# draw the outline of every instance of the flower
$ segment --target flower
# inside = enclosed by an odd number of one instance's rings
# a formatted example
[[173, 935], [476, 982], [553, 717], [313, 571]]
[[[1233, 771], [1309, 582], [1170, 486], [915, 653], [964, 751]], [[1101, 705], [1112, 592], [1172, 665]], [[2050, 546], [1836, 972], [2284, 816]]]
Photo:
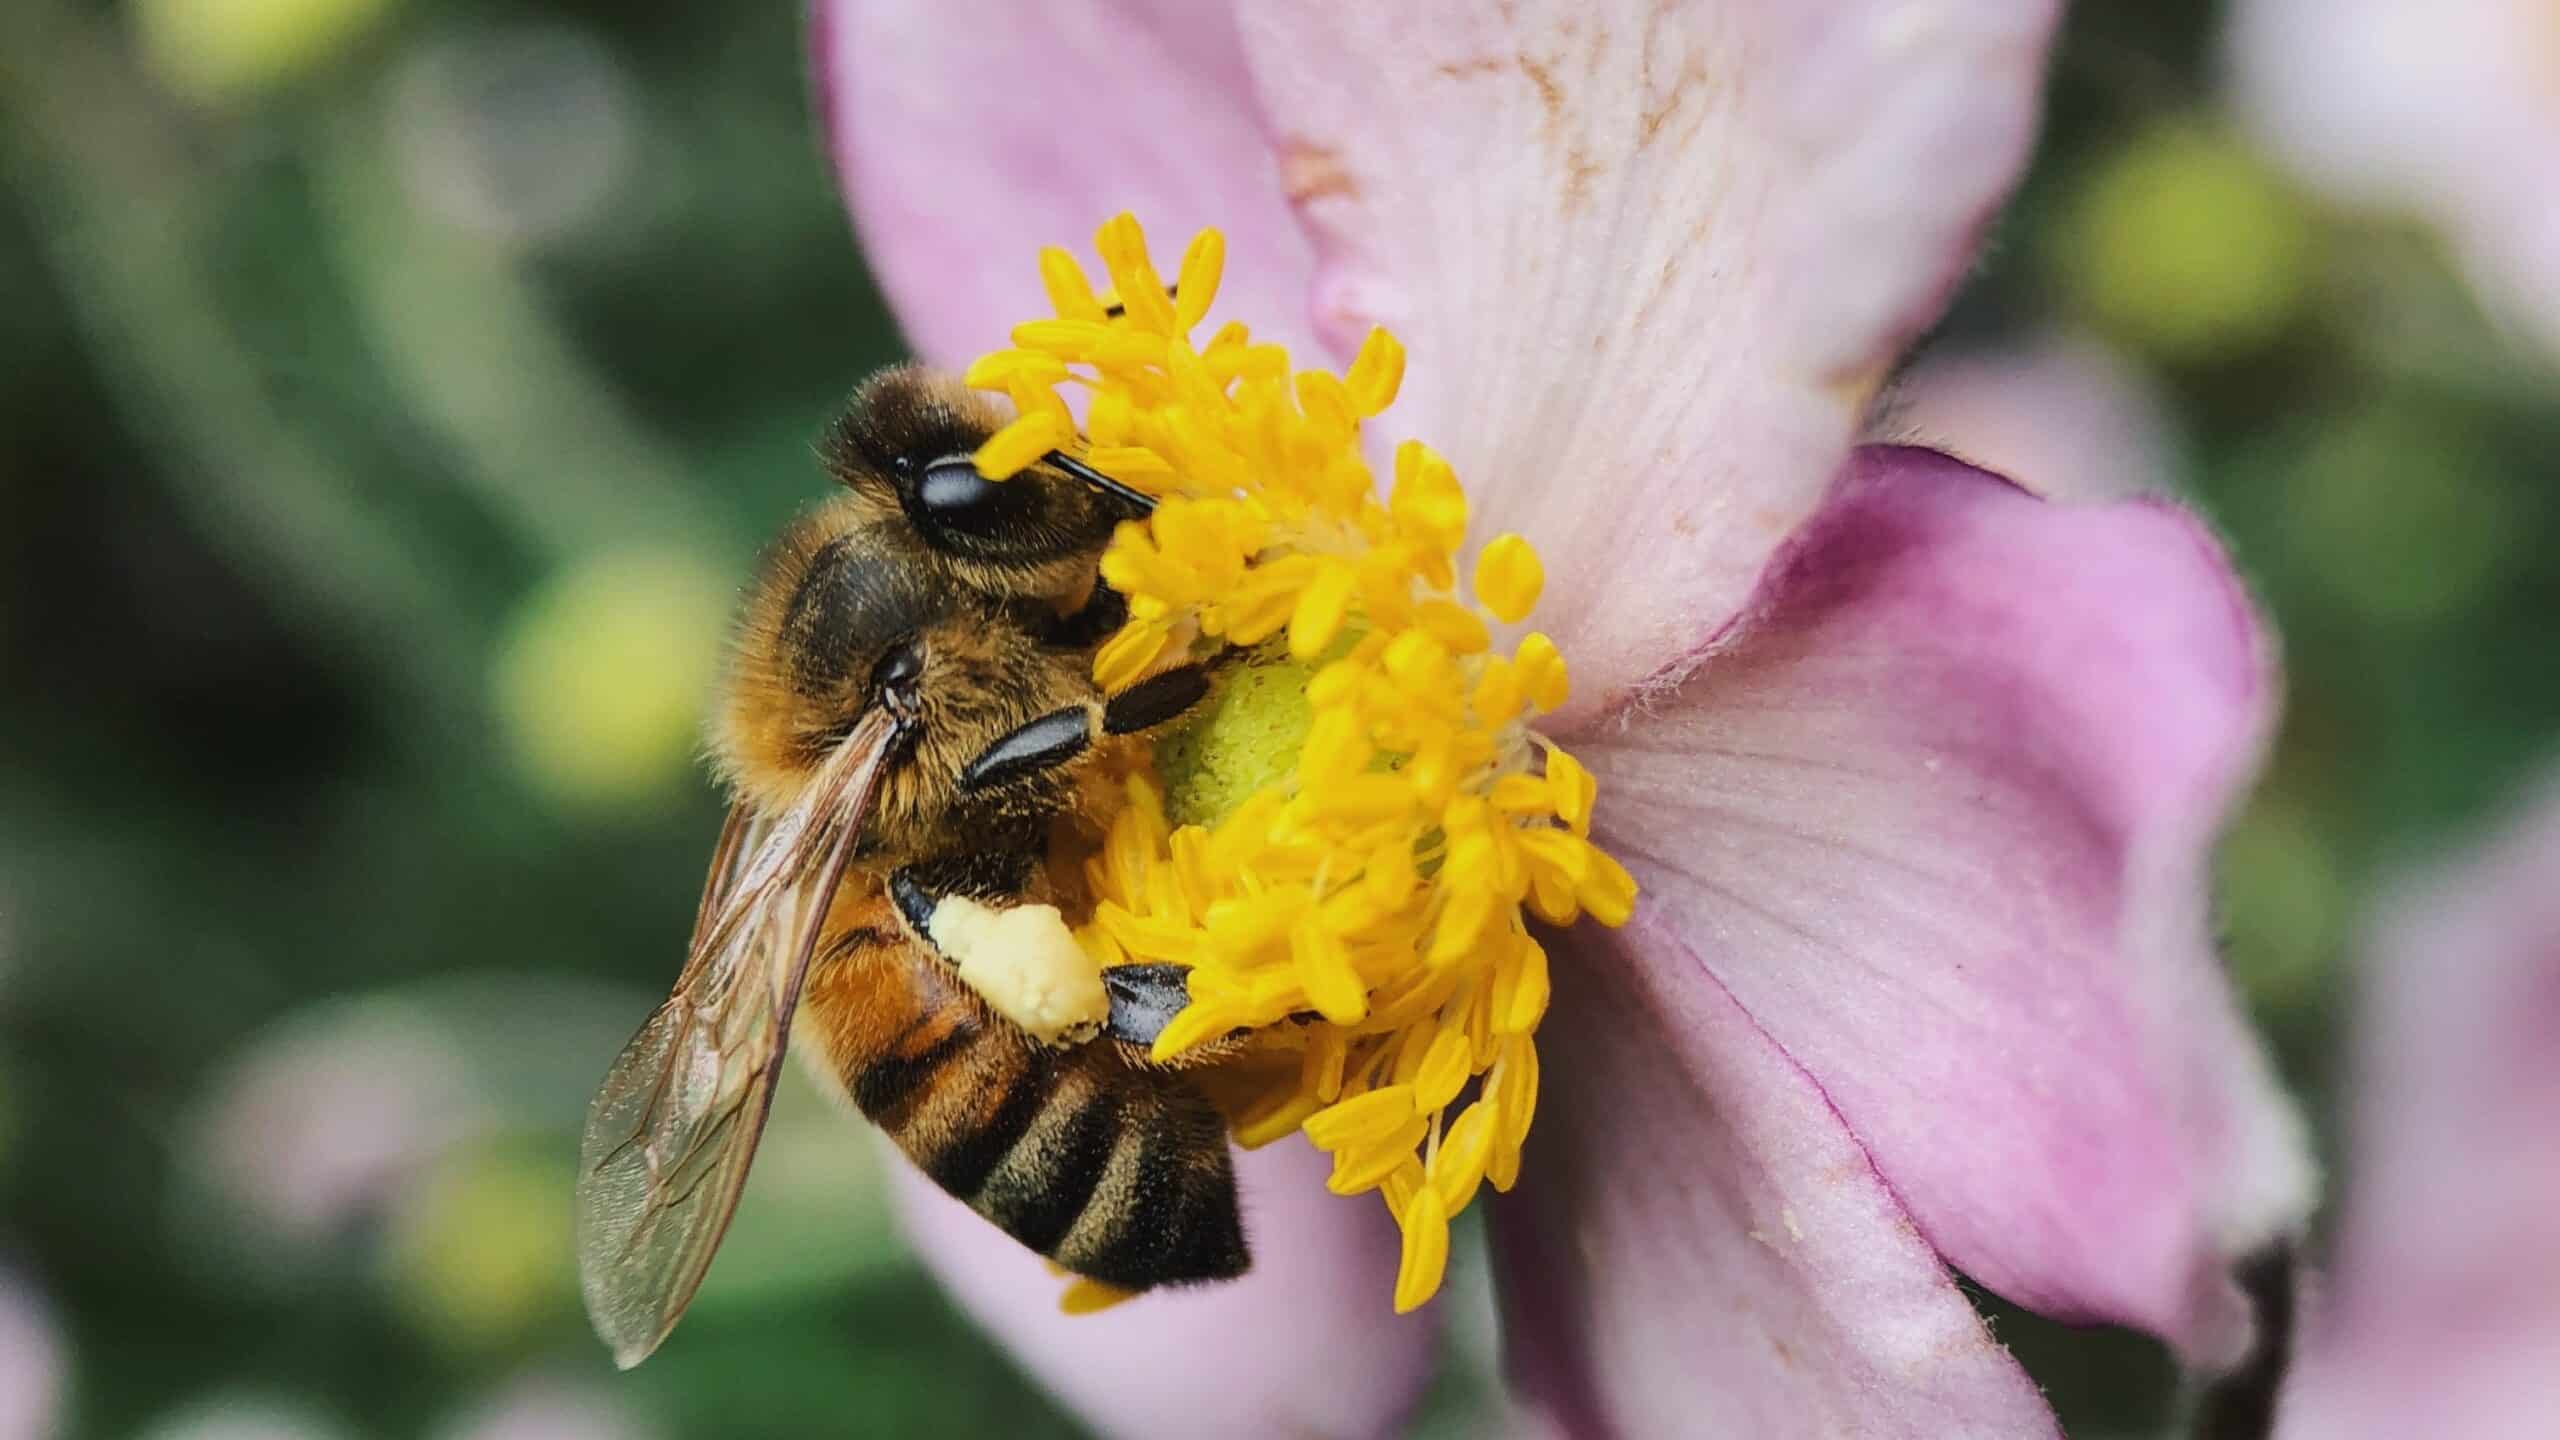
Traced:
[[2349, 1177], [2330, 1284], [2305, 1328], [2303, 1352], [2276, 1412], [2280, 1440], [2343, 1440], [2424, 1433], [2459, 1440], [2519, 1435], [2560, 1401], [2560, 1155], [2560, 1053], [2551, 1045], [2560, 1011], [2560, 774], [2548, 779], [2503, 836], [2396, 887], [2366, 948]]
[[[1552, 933], [1538, 1110], [1514, 1192], [1488, 1201], [1511, 1377], [1522, 1398], [1573, 1431], [1681, 1432], [1712, 1412], [1731, 1427], [1921, 1435], [2051, 1434], [2042, 1397], [1976, 1317], [1946, 1267], [2049, 1314], [2148, 1327], [2206, 1368], [2246, 1352], [2251, 1319], [2228, 1268], [2299, 1221], [2312, 1182], [2296, 1128], [2227, 992], [2205, 932], [2205, 852], [2258, 757], [2273, 701], [2272, 666], [2252, 609], [2204, 527], [2162, 502], [2064, 509], [1932, 452], [1851, 448], [1867, 405], [1902, 344], [1934, 315], [2027, 149], [2052, 6], [1693, 3], [1147, 6], [1091, 0], [1040, 11], [870, 1], [819, 6], [814, 44], [840, 171], [875, 270], [923, 356], [959, 368], [1045, 304], [1022, 237], [1070, 238], [1124, 207], [1160, 226], [1224, 231], [1222, 304], [1296, 355], [1349, 358], [1381, 326], [1408, 351], [1390, 440], [1424, 436], [1465, 483], [1474, 534], [1529, 536], [1546, 562], [1540, 625], [1573, 664], [1571, 697], [1538, 726], [1589, 768], [1605, 801], [1591, 834], [1643, 891], [1626, 927]], [[1255, 1272], [1231, 1286], [1063, 1318], [1041, 1264], [935, 1194], [909, 1190], [919, 1242], [967, 1305], [1068, 1401], [1108, 1431], [1387, 1429], [1428, 1372], [1428, 1329], [1389, 1317], [1379, 1281], [1398, 1249], [1376, 1206], [1334, 1202], [1294, 1142], [1244, 1157]]]
[[[1362, 452], [1363, 426], [1391, 406], [1404, 366], [1400, 344], [1373, 328], [1344, 374], [1305, 368], [1234, 320], [1195, 350], [1221, 276], [1225, 238], [1212, 228], [1192, 240], [1173, 288], [1159, 279], [1136, 219], [1123, 212], [1096, 236], [1118, 298], [1106, 305], [1063, 249], [1040, 256], [1056, 317], [1015, 327], [1014, 344], [970, 365], [968, 383], [1012, 395], [1019, 414], [978, 449], [979, 468], [1001, 480], [1065, 445], [1115, 481], [1158, 496], [1146, 519], [1120, 526], [1099, 565], [1131, 616], [1096, 652], [1095, 681], [1115, 695], [1171, 668], [1229, 658], [1233, 677], [1203, 715], [1126, 760], [1125, 799], [1093, 855], [1069, 859], [1095, 903], [1077, 938], [1099, 967], [1166, 962], [1185, 966], [1188, 1000], [1152, 1045], [1161, 1062], [1216, 1042], [1222, 1053], [1202, 1078], [1223, 1091], [1237, 1142], [1254, 1148], [1301, 1132], [1332, 1157], [1335, 1194], [1380, 1191], [1404, 1232], [1394, 1306], [1411, 1312], [1436, 1294], [1446, 1269], [1450, 1224], [1484, 1185], [1511, 1190], [1534, 1113], [1540, 1068], [1533, 1036], [1551, 994], [1548, 958], [1526, 917], [1568, 926], [1586, 911], [1613, 928], [1631, 917], [1635, 882], [1590, 836], [1597, 784], [1570, 754], [1529, 727], [1569, 697], [1566, 662], [1544, 633], [1499, 646], [1488, 622], [1523, 623], [1544, 586], [1542, 562], [1519, 534], [1486, 543], [1464, 589], [1455, 563], [1468, 531], [1465, 493], [1444, 459], [1415, 439], [1396, 447], [1393, 485], [1383, 500]], [[1083, 442], [1061, 386], [1089, 393]]]
[[2424, 218], [2447, 237], [2475, 288], [2494, 310], [2560, 355], [2560, 144], [2560, 15], [2547, 0], [2459, 0], [2445, 5], [2413, 5], [2394, 0], [2248, 0], [2232, 8], [2226, 41], [2234, 105], [2266, 148], [2319, 189], [2345, 205]]

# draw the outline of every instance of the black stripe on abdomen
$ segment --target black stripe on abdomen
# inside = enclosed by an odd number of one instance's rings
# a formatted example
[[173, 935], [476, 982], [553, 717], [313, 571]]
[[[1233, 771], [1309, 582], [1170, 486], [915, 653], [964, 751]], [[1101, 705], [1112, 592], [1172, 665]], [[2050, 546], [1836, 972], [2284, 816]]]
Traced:
[[1036, 1062], [1006, 1085], [994, 1111], [976, 1129], [951, 1136], [928, 1157], [918, 1157], [922, 1169], [948, 1192], [965, 1200], [972, 1198], [1029, 1131], [1058, 1085], [1055, 1066]]
[[999, 1167], [971, 1203], [982, 1214], [1034, 1251], [1047, 1255], [1058, 1246], [1086, 1210], [1107, 1172], [1124, 1121], [1124, 1100], [1109, 1087], [1088, 1081], [1056, 1086], [1048, 1110], [1009, 1162]]
[[1146, 1124], [1135, 1126], [1114, 1152], [1106, 1187], [1111, 1204], [1071, 1237], [1073, 1253], [1057, 1257], [1079, 1273], [1128, 1289], [1229, 1278], [1244, 1272], [1248, 1262], [1224, 1132], [1212, 1111], [1195, 1096], [1168, 1096]]
[[913, 1054], [898, 1053], [907, 1036], [902, 1034], [883, 1055], [849, 1078], [848, 1087], [861, 1110], [879, 1125], [894, 1132], [906, 1117], [907, 1112], [928, 1093], [935, 1073], [979, 1039], [983, 1027], [974, 1019], [960, 1016], [943, 1035]]

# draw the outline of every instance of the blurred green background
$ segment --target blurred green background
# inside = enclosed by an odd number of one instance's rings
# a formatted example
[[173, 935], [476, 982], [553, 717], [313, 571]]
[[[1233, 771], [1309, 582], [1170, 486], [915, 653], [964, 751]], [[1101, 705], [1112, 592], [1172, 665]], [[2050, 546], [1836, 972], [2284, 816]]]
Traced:
[[[808, 446], [850, 383], [899, 349], [854, 249], [808, 116], [794, 8], [509, 0], [10, 0], [0, 8], [0, 1033], [0, 1299], [50, 1318], [70, 1433], [653, 1436], [1071, 1430], [936, 1296], [885, 1225], [870, 1146], [807, 1094], [787, 1094], [729, 1249], [680, 1340], [631, 1377], [614, 1377], [576, 1309], [566, 1205], [575, 1122], [607, 1058], [671, 976], [718, 818], [694, 731], [733, 589], [761, 539], [820, 487]], [[2078, 6], [2058, 55], [2048, 136], [2025, 190], [1881, 430], [1968, 446], [1971, 426], [2071, 427], [2031, 363], [2064, 357], [2072, 388], [2128, 414], [2124, 483], [2180, 489], [2220, 523], [2285, 635], [2291, 708], [2262, 793], [2236, 825], [2222, 871], [2231, 963], [2331, 1135], [2348, 957], [2362, 902], [2396, 861], [2487, 816], [2559, 733], [2560, 382], [2480, 310], [2423, 227], [2327, 210], [2240, 142], [2216, 100], [2210, 5]], [[2148, 1343], [2068, 1332], [1996, 1307], [1997, 1322], [2084, 1435], [2148, 1434], [2171, 1412], [2171, 1371]], [[1431, 1425], [1454, 1434], [1480, 1411], [1484, 1344], [1463, 1326]]]

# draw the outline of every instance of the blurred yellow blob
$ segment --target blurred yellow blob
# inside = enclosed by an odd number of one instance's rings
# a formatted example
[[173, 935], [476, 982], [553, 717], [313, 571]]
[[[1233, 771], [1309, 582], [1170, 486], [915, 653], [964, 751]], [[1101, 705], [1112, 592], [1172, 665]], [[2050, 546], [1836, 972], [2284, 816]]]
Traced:
[[636, 548], [612, 551], [574, 563], [533, 594], [511, 618], [495, 652], [491, 675], [492, 701], [503, 739], [522, 771], [547, 794], [568, 807], [586, 810], [632, 809], [674, 792], [692, 766], [703, 708], [719, 668], [733, 595], [729, 582], [702, 558], [686, 552]]
[[2300, 311], [2306, 299], [2316, 237], [2309, 216], [2262, 161], [2230, 135], [2186, 121], [2154, 126], [2096, 164], [2067, 206], [2053, 236], [2053, 267], [2075, 300], [2120, 340], [2177, 359], [2194, 361], [2266, 342]]
[[2317, 424], [2285, 473], [2282, 494], [2288, 524], [2284, 539], [2336, 606], [2376, 622], [2443, 623], [2472, 612], [2517, 561], [2519, 540], [2531, 530], [2507, 468], [2459, 414], [2440, 414], [2403, 402], [2381, 404]]
[[141, 59], [153, 75], [171, 90], [201, 101], [224, 101], [250, 96], [320, 67], [361, 37], [391, 8], [392, 0], [136, 0], [130, 9]]
[[565, 1162], [506, 1151], [457, 1155], [427, 1179], [394, 1216], [386, 1254], [386, 1276], [395, 1302], [422, 1333], [455, 1350], [498, 1349], [575, 1306], [576, 1285], [570, 1231], [562, 1209], [572, 1178]]

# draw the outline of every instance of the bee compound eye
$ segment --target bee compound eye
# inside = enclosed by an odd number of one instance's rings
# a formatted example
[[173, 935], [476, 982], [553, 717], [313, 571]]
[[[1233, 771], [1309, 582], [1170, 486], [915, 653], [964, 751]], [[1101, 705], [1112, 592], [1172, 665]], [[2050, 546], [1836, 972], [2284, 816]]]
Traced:
[[1004, 482], [992, 481], [979, 473], [973, 459], [964, 456], [947, 458], [933, 462], [924, 469], [916, 491], [920, 508], [934, 517], [948, 521], [988, 511], [1001, 497]]

